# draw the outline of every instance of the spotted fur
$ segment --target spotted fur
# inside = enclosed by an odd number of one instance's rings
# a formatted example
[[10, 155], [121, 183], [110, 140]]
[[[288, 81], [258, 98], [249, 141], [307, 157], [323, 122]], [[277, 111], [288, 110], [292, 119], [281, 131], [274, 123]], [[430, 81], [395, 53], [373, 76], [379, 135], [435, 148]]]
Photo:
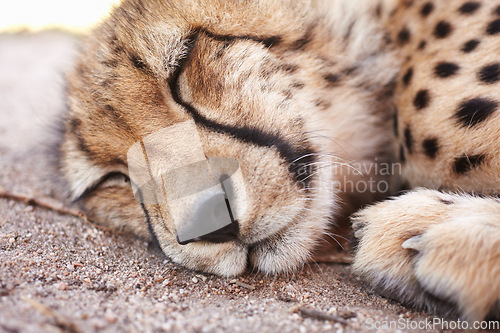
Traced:
[[[356, 4], [338, 3], [332, 6], [328, 1], [299, 2], [292, 6], [284, 1], [251, 1], [247, 2], [130, 0], [125, 2], [85, 40], [73, 72], [68, 74], [68, 107], [65, 138], [62, 147], [62, 169], [74, 199], [82, 203], [90, 218], [103, 225], [157, 239], [162, 249], [172, 260], [190, 268], [227, 276], [241, 274], [249, 264], [266, 273], [286, 272], [302, 265], [341, 210], [341, 197], [346, 197], [354, 189], [328, 187], [335, 172], [351, 181], [361, 181], [369, 176], [343, 171], [353, 161], [368, 166], [389, 159], [389, 138], [385, 136], [387, 102], [384, 98], [397, 70], [386, 70], [394, 60], [391, 54], [378, 52], [387, 45], [382, 29], [373, 21], [357, 21]], [[234, 158], [240, 163], [249, 203], [238, 219], [237, 239], [219, 243], [203, 241], [181, 245], [176, 241], [175, 227], [168, 209], [160, 205], [140, 204], [135, 200], [128, 180], [127, 151], [134, 143], [163, 128], [188, 120], [195, 121], [205, 155]], [[355, 199], [361, 202], [373, 200], [378, 194], [370, 193]], [[369, 17], [373, 6], [368, 5], [361, 14]]]
[[[500, 118], [498, 88], [500, 81], [500, 7], [491, 1], [322, 0], [286, 1], [266, 0], [242, 1], [202, 0], [125, 0], [83, 43], [73, 71], [68, 74], [68, 110], [61, 152], [61, 169], [73, 197], [97, 223], [155, 240], [172, 260], [189, 268], [226, 276], [241, 274], [248, 266], [266, 273], [288, 272], [301, 266], [331, 227], [351, 209], [384, 197], [405, 182], [409, 188], [427, 187], [362, 210], [352, 217], [359, 242], [353, 269], [380, 292], [414, 306], [438, 312], [449, 310], [471, 320], [499, 314], [500, 290], [498, 283], [500, 233], [498, 223], [500, 202], [492, 196], [500, 193]], [[126, 153], [133, 144], [162, 129], [187, 121], [194, 121], [206, 157], [228, 157], [238, 161], [243, 175], [237, 186], [246, 187], [248, 203], [239, 213], [234, 225], [221, 235], [234, 238], [207, 238], [187, 244], [179, 243], [170, 210], [162, 204], [138, 203], [131, 188]], [[391, 175], [380, 171], [380, 165], [391, 162], [400, 167]], [[360, 190], [357, 184], [389, 184], [382, 190]]]
[[458, 314], [469, 320], [499, 317], [500, 287], [496, 283], [500, 267], [498, 252], [500, 241], [500, 201], [494, 197], [500, 193], [500, 146], [499, 69], [500, 33], [498, 21], [499, 5], [491, 1], [414, 1], [410, 7], [398, 6], [388, 27], [394, 40], [399, 39], [403, 29], [408, 37], [407, 42], [398, 46], [398, 58], [402, 60], [394, 100], [397, 107], [397, 145], [402, 166], [402, 179], [408, 183], [408, 188], [425, 187], [397, 198], [371, 206], [353, 215], [354, 227], [360, 242], [353, 268], [381, 293], [409, 304], [440, 313]]

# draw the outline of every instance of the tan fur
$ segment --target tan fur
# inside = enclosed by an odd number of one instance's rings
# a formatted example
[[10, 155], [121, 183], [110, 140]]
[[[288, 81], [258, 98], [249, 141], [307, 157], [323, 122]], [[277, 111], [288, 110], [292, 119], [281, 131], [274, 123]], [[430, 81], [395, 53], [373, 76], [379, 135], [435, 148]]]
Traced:
[[485, 318], [492, 310], [500, 298], [500, 285], [497, 277], [500, 272], [499, 258], [500, 254], [500, 223], [494, 216], [500, 216], [500, 201], [496, 199], [488, 199], [473, 197], [468, 195], [446, 194], [437, 191], [421, 189], [363, 210], [354, 216], [354, 227], [360, 240], [359, 248], [353, 268], [385, 294], [389, 296], [417, 306], [424, 304], [435, 311], [445, 312], [451, 304], [436, 304], [434, 300], [427, 297], [426, 292], [453, 304], [457, 304], [459, 310], [468, 320], [480, 320]]
[[[482, 112], [477, 108], [471, 108], [470, 117], [463, 121], [456, 116], [463, 102], [480, 97], [498, 103], [498, 82], [482, 82], [479, 73], [484, 66], [499, 62], [500, 40], [498, 36], [488, 33], [488, 26], [498, 18], [497, 10], [498, 4], [488, 1], [472, 2], [473, 12], [462, 13], [460, 8], [467, 2], [434, 1], [402, 1], [386, 23], [402, 63], [394, 100], [398, 113], [396, 149], [402, 164], [402, 176], [410, 188], [421, 186], [435, 190], [417, 190], [401, 197], [372, 206], [356, 214], [353, 219], [357, 237], [360, 241], [353, 269], [383, 294], [410, 304], [442, 313], [456, 311], [468, 320], [481, 320], [488, 316], [499, 317], [500, 289], [497, 277], [500, 269], [499, 244], [500, 200], [487, 197], [473, 197], [463, 192], [487, 195], [500, 193], [500, 118], [498, 106], [485, 120], [475, 122], [473, 118]], [[436, 75], [436, 66], [443, 62], [455, 64], [458, 68], [447, 77]], [[440, 22], [447, 22], [451, 28], [446, 37], [436, 36], [435, 29]], [[428, 103], [414, 103], [420, 90], [428, 90]], [[476, 39], [480, 42], [473, 51], [463, 51], [465, 43]], [[432, 8], [427, 16], [422, 14], [423, 7], [431, 4]], [[400, 35], [405, 28], [409, 38], [401, 40]], [[426, 140], [435, 140], [436, 145], [425, 145]], [[458, 194], [446, 194], [436, 190], [455, 192]], [[411, 69], [413, 75], [406, 74]]]
[[[403, 172], [411, 187], [421, 186], [452, 191], [459, 189], [464, 191], [488, 194], [497, 194], [499, 190], [500, 174], [500, 141], [497, 136], [500, 131], [500, 117], [494, 115], [479, 126], [460, 126], [454, 115], [463, 101], [475, 97], [484, 97], [498, 100], [498, 85], [481, 83], [478, 79], [478, 72], [483, 66], [498, 62], [497, 54], [500, 50], [500, 43], [497, 36], [486, 34], [488, 24], [498, 17], [493, 14], [498, 4], [490, 1], [480, 1], [480, 7], [472, 14], [459, 14], [459, 8], [466, 2], [432, 1], [435, 9], [426, 17], [421, 17], [420, 12], [424, 4], [417, 1], [409, 8], [401, 7], [394, 15], [391, 21], [392, 39], [397, 40], [397, 35], [405, 26], [411, 34], [410, 40], [399, 49], [399, 55], [403, 61], [395, 94], [395, 102], [398, 108], [400, 141], [404, 146], [404, 129], [409, 126], [415, 143], [411, 154], [406, 146], [404, 150], [408, 163], [404, 164]], [[465, 154], [471, 156], [478, 154], [487, 154], [479, 169], [464, 176], [458, 175], [452, 169], [454, 159]], [[435, 66], [441, 62], [450, 62], [460, 66], [456, 74], [448, 78], [437, 77], [434, 72]], [[434, 160], [424, 155], [422, 144], [426, 138], [438, 138], [439, 152]], [[418, 91], [424, 89], [429, 90], [430, 105], [420, 110], [416, 109], [413, 103]], [[450, 37], [437, 38], [433, 35], [436, 25], [442, 21], [449, 23], [451, 27]], [[470, 40], [480, 40], [476, 49], [468, 53], [462, 51], [463, 45]], [[413, 75], [407, 87], [402, 83], [403, 77], [409, 68], [413, 68]], [[422, 41], [426, 42], [425, 47], [419, 51], [419, 46]]]
[[[425, 19], [420, 12], [427, 2], [399, 0], [224, 1], [220, 0], [126, 0], [84, 42], [74, 70], [68, 74], [68, 109], [62, 153], [61, 168], [74, 199], [79, 199], [91, 218], [98, 223], [149, 238], [152, 231], [166, 255], [185, 267], [226, 276], [241, 274], [248, 265], [266, 273], [288, 272], [302, 265], [327, 231], [352, 208], [382, 198], [406, 180], [410, 187], [423, 186], [434, 190], [417, 190], [395, 200], [387, 201], [361, 211], [354, 217], [356, 234], [360, 241], [353, 269], [383, 293], [419, 307], [442, 312], [449, 305], [468, 319], [481, 319], [494, 312], [500, 298], [500, 286], [492, 282], [498, 274], [498, 221], [500, 202], [491, 198], [475, 198], [462, 194], [446, 194], [436, 190], [476, 192], [488, 195], [499, 194], [500, 166], [500, 118], [497, 110], [485, 120], [467, 127], [455, 114], [466, 100], [480, 96], [496, 101], [497, 85], [478, 82], [478, 68], [494, 61], [500, 47], [498, 36], [486, 36], [485, 29], [493, 18], [494, 4], [483, 0], [478, 14], [459, 14], [460, 3], [432, 0], [433, 9]], [[239, 194], [237, 202], [246, 201], [238, 213], [239, 231], [237, 239], [220, 243], [201, 241], [183, 245], [178, 244], [174, 219], [166, 204], [138, 203], [128, 182], [127, 151], [135, 144], [143, 144], [149, 135], [185, 121], [194, 121], [204, 156], [236, 159], [242, 171], [238, 186], [246, 189], [245, 199]], [[442, 61], [452, 61], [460, 66], [451, 78], [436, 77], [435, 66]], [[311, 184], [303, 186], [295, 168], [301, 160], [309, 163]], [[435, 27], [442, 19], [453, 24], [452, 36], [444, 38], [433, 36]], [[472, 54], [460, 51], [464, 41], [481, 37], [481, 44]], [[356, 184], [388, 184], [383, 193], [357, 189]], [[418, 92], [426, 88], [431, 102], [414, 102]], [[397, 140], [391, 138], [392, 116], [397, 108]], [[390, 175], [377, 169], [397, 156]], [[164, 169], [160, 162], [148, 161], [150, 168]], [[410, 67], [414, 71], [410, 81], [403, 82]], [[180, 202], [174, 211], [190, 209]]]
[[[383, 121], [387, 105], [382, 97], [395, 74], [394, 70], [381, 71], [394, 63], [390, 54], [375, 54], [384, 44], [382, 31], [377, 31], [376, 21], [355, 21], [357, 13], [367, 17], [374, 9], [366, 1], [359, 8], [347, 3], [331, 5], [329, 1], [299, 2], [259, 1], [249, 2], [205, 1], [152, 1], [125, 1], [85, 42], [74, 72], [69, 74], [67, 131], [63, 147], [62, 168], [75, 199], [84, 194], [83, 203], [93, 219], [105, 225], [146, 236], [145, 219], [125, 182], [111, 186], [102, 183], [103, 177], [111, 172], [127, 173], [127, 149], [150, 134], [191, 118], [190, 113], [174, 97], [170, 85], [177, 67], [183, 67], [178, 80], [179, 97], [206, 118], [228, 127], [253, 128], [279, 137], [300, 152], [296, 160], [314, 155], [315, 171], [310, 176], [314, 181], [307, 192], [297, 184], [276, 147], [259, 146], [200, 125], [198, 129], [205, 155], [234, 158], [240, 163], [249, 203], [239, 222], [240, 230], [238, 240], [220, 244], [200, 242], [180, 246], [176, 240], [174, 224], [166, 206], [145, 204], [153, 230], [164, 252], [175, 261], [187, 267], [227, 276], [240, 274], [248, 263], [267, 273], [289, 271], [303, 264], [322, 236], [340, 205], [335, 194], [340, 188], [329, 188], [333, 175], [348, 167], [351, 162], [373, 165], [377, 153], [380, 162], [389, 158], [388, 137], [383, 134], [389, 125]], [[344, 36], [355, 31], [358, 35], [354, 45]], [[264, 40], [278, 36], [277, 45], [266, 45]], [[373, 200], [377, 193], [367, 193], [361, 201]], [[362, 181], [369, 176], [350, 174], [346, 175]], [[338, 76], [339, 82], [333, 82], [333, 75]], [[344, 16], [353, 9], [359, 12]]]

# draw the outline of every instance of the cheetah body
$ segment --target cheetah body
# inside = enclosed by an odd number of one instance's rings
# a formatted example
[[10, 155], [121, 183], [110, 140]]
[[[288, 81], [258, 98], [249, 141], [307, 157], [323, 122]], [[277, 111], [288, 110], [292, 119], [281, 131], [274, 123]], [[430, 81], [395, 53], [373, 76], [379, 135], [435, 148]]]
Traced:
[[[109, 227], [156, 239], [164, 252], [176, 262], [187, 267], [226, 276], [241, 274], [248, 264], [266, 273], [277, 273], [301, 267], [328, 228], [351, 209], [382, 198], [405, 182], [412, 192], [365, 208], [353, 216], [355, 235], [359, 240], [353, 269], [380, 292], [404, 302], [433, 311], [457, 313], [471, 320], [500, 315], [500, 201], [494, 197], [500, 192], [500, 100], [498, 94], [500, 75], [500, 9], [490, 1], [347, 1], [270, 1], [194, 1], [126, 0], [85, 42], [74, 70], [68, 76], [68, 110], [61, 152], [61, 168], [74, 199], [80, 201], [92, 219]], [[239, 162], [242, 176], [235, 181], [235, 188], [245, 188], [246, 193], [235, 195], [236, 230], [227, 231], [225, 242], [208, 239], [183, 245], [177, 242], [172, 210], [190, 210], [182, 203], [169, 209], [160, 203], [138, 203], [128, 183], [127, 154], [130, 147], [167, 127], [187, 122], [194, 124], [205, 158], [227, 156]], [[150, 170], [163, 174], [173, 159], [149, 160]], [[371, 182], [388, 185], [379, 191], [361, 191], [352, 185]], [[388, 175], [376, 167], [387, 164], [396, 165], [397, 174]]]

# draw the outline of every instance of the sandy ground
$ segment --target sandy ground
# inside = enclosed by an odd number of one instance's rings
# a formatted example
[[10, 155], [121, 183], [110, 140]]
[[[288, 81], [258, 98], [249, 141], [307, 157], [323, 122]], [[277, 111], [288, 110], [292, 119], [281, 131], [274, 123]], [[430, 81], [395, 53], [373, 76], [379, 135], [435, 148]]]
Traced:
[[[383, 321], [406, 319], [423, 320], [430, 317], [423, 313], [414, 312], [373, 293], [351, 274], [348, 265], [314, 263], [292, 276], [265, 276], [251, 272], [236, 279], [224, 279], [187, 270], [172, 263], [142, 240], [99, 230], [81, 219], [10, 199], [0, 199], [0, 331], [11, 332], [116, 332], [283, 332], [370, 331], [372, 320]], [[0, 189], [35, 197], [56, 197], [62, 192], [51, 180], [49, 167], [45, 166], [46, 152], [41, 147], [47, 143], [47, 130], [56, 120], [63, 107], [61, 100], [62, 84], [60, 73], [70, 64], [75, 48], [75, 37], [57, 32], [34, 34], [0, 35]]]

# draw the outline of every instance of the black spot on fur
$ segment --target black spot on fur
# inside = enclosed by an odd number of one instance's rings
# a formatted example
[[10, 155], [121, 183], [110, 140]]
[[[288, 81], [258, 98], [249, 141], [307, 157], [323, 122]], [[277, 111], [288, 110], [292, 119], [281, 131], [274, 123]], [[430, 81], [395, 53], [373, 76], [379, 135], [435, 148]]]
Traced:
[[118, 65], [118, 60], [113, 58], [109, 58], [101, 62], [107, 67], [112, 68], [116, 68]]
[[340, 80], [339, 76], [335, 74], [331, 73], [330, 73], [326, 75], [325, 74], [324, 79], [328, 82], [328, 86], [332, 87], [333, 86], [337, 85], [337, 84]]
[[349, 76], [355, 72], [359, 68], [356, 66], [352, 66], [350, 67], [349, 67], [341, 71], [342, 74], [346, 76]]
[[459, 66], [453, 63], [447, 62], [441, 62], [436, 65], [434, 69], [435, 75], [441, 78], [447, 78], [454, 75], [458, 71], [459, 67]]
[[402, 28], [399, 33], [397, 39], [399, 44], [402, 45], [408, 43], [411, 37], [410, 31], [409, 31], [407, 27]]
[[460, 13], [469, 15], [474, 13], [479, 8], [481, 4], [478, 2], [474, 2], [470, 1], [472, 2], [467, 2], [462, 5], [459, 9], [459, 11]]
[[455, 117], [457, 118], [461, 125], [465, 127], [476, 126], [490, 117], [496, 109], [499, 103], [488, 98], [480, 97], [476, 98], [470, 99], [463, 102], [459, 107]]
[[282, 91], [282, 93], [285, 97], [285, 100], [289, 100], [293, 98], [293, 94], [290, 89], [286, 89]]
[[429, 138], [424, 140], [422, 144], [425, 155], [432, 159], [433, 159], [437, 156], [438, 150], [439, 152], [438, 140], [437, 138]]
[[405, 86], [408, 86], [412, 78], [413, 74], [413, 69], [414, 68], [410, 67], [403, 76], [402, 81]]
[[331, 103], [327, 101], [320, 99], [314, 101], [314, 105], [318, 107], [323, 110], [324, 110], [328, 109], [331, 105]]
[[421, 50], [425, 49], [427, 42], [424, 40], [420, 42], [418, 46], [418, 49]]
[[144, 71], [148, 70], [148, 69], [147, 65], [143, 62], [144, 61], [137, 56], [139, 55], [134, 54], [130, 54], [129, 56], [131, 61], [135, 68], [136, 68], [139, 70]]
[[456, 158], [453, 164], [453, 171], [457, 174], [461, 175], [465, 174], [469, 172], [473, 169], [477, 168], [481, 165], [480, 164], [484, 162], [485, 156], [483, 155], [475, 155], [471, 156], [463, 155], [463, 156]]
[[88, 156], [93, 156], [93, 155], [88, 144], [86, 142], [84, 138], [84, 137], [79, 134], [77, 134], [76, 137], [79, 150], [84, 153]]
[[496, 9], [494, 11], [494, 12], [496, 15], [500, 15], [500, 6], [496, 7]]
[[112, 52], [115, 54], [121, 54], [124, 52], [124, 48], [123, 46], [118, 39], [116, 35], [112, 35], [110, 43], [112, 48]]
[[68, 123], [70, 123], [69, 124], [68, 128], [69, 132], [74, 133], [78, 133], [80, 128], [82, 124], [82, 122], [80, 119], [76, 118], [71, 118]]
[[455, 203], [452, 201], [439, 198], [439, 201], [443, 204], [447, 205], [451, 205]]
[[305, 84], [301, 82], [295, 82], [290, 86], [295, 89], [299, 89], [299, 90], [303, 88], [304, 88]]
[[500, 19], [496, 19], [490, 23], [489, 24], [486, 31], [489, 35], [494, 35], [499, 33], [500, 31]]
[[281, 43], [282, 39], [280, 36], [270, 36], [272, 37], [265, 38], [260, 40], [260, 42], [264, 44], [265, 46], [269, 48], [274, 46], [278, 46]]
[[476, 49], [476, 48], [480, 43], [480, 41], [475, 39], [473, 39], [468, 41], [463, 45], [463, 46], [461, 50], [465, 53], [469, 53]]
[[422, 7], [420, 12], [422, 16], [422, 17], [426, 17], [433, 11], [434, 7], [434, 6], [432, 2], [426, 2]]
[[382, 14], [382, 7], [381, 3], [378, 3], [375, 9], [375, 13], [376, 17], [380, 18]]
[[444, 21], [441, 21], [435, 26], [434, 33], [433, 33], [435, 37], [440, 39], [448, 37], [452, 31], [452, 27], [448, 22]]
[[424, 89], [419, 91], [418, 91], [414, 99], [413, 103], [417, 110], [420, 110], [428, 106], [430, 101], [429, 93], [428, 90]]
[[121, 116], [119, 112], [116, 111], [114, 107], [108, 104], [105, 104], [102, 109], [102, 113], [112, 119], [113, 124], [122, 129], [130, 133], [132, 130], [126, 120]]
[[314, 27], [310, 26], [312, 27], [309, 27], [303, 36], [292, 44], [292, 48], [295, 49], [301, 49], [305, 47], [312, 41], [313, 37], [313, 31]]
[[482, 67], [480, 70], [478, 74], [479, 80], [484, 83], [491, 84], [498, 82], [500, 79], [500, 64], [496, 63], [492, 64]]
[[407, 149], [410, 154], [413, 152], [413, 148], [414, 142], [413, 136], [411, 130], [409, 126], [407, 126], [404, 131], [404, 139], [405, 145]]
[[293, 73], [297, 71], [299, 67], [297, 65], [293, 64], [281, 64], [277, 66], [277, 70], [282, 71], [289, 73]]

